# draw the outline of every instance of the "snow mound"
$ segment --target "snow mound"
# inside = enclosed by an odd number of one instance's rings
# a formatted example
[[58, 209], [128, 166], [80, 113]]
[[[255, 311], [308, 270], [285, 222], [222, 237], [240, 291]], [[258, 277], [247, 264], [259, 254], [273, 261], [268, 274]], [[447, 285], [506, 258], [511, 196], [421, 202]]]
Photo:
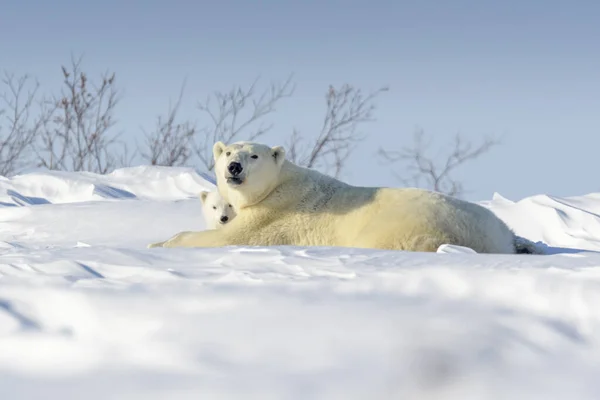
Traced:
[[9, 206], [73, 203], [111, 199], [121, 199], [134, 198], [158, 200], [172, 200], [196, 196], [202, 190], [211, 190], [214, 186], [214, 181], [209, 180], [207, 175], [200, 176], [193, 170], [189, 168], [157, 167], [140, 166], [128, 168], [118, 169], [111, 173], [106, 175], [82, 172], [74, 173], [55, 171], [47, 171], [30, 173], [0, 180], [0, 205]]
[[264, 399], [590, 399], [598, 399], [600, 364], [600, 266], [599, 239], [600, 194], [564, 198], [541, 195], [514, 202], [497, 195], [482, 204], [500, 216], [524, 239], [538, 242], [548, 255], [482, 255], [460, 246], [442, 245], [436, 254], [319, 247], [234, 247], [207, 249], [146, 249], [148, 243], [162, 240], [179, 231], [205, 229], [198, 192], [215, 188], [212, 179], [187, 168], [136, 167], [118, 170], [106, 175], [36, 171], [0, 181], [0, 393], [7, 399]]
[[547, 251], [556, 252], [587, 250], [600, 251], [600, 193], [593, 193], [582, 196], [574, 197], [559, 197], [547, 195], [539, 195], [526, 198], [514, 203], [495, 193], [492, 201], [481, 203], [488, 207], [508, 224], [517, 234], [535, 242], [541, 242], [556, 249], [551, 249]]

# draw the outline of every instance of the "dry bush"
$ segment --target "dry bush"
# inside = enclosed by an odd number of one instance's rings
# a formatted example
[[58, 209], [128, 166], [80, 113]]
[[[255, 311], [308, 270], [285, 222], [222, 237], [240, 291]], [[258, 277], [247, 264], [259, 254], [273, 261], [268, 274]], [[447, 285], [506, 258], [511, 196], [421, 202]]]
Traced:
[[325, 96], [326, 108], [319, 134], [316, 138], [303, 145], [301, 136], [295, 129], [292, 134], [288, 146], [289, 159], [298, 164], [305, 167], [319, 169], [336, 177], [339, 176], [356, 144], [365, 138], [357, 129], [363, 123], [373, 121], [372, 114], [375, 108], [374, 101], [377, 95], [390, 89], [383, 87], [365, 95], [362, 91], [348, 84], [343, 84], [338, 90], [331, 85]]
[[379, 153], [388, 164], [392, 164], [400, 162], [406, 167], [404, 174], [396, 174], [397, 178], [405, 184], [426, 188], [454, 196], [460, 196], [464, 194], [464, 188], [462, 184], [451, 176], [452, 172], [466, 163], [476, 159], [500, 143], [497, 139], [487, 137], [477, 146], [471, 142], [464, 140], [459, 133], [454, 138], [450, 150], [444, 155], [442, 151], [433, 157], [428, 154], [431, 144], [431, 140], [426, 141], [424, 131], [419, 129], [414, 134], [412, 146], [407, 146], [398, 151], [390, 151], [380, 148]]
[[81, 70], [81, 59], [72, 59], [70, 68], [62, 66], [63, 86], [60, 96], [55, 96], [45, 101], [45, 108], [43, 112], [52, 115], [44, 124], [39, 140], [35, 147], [39, 165], [51, 169], [77, 171], [86, 171], [104, 174], [116, 168], [127, 164], [127, 147], [119, 139], [121, 133], [115, 133], [114, 126], [116, 122], [114, 116], [115, 108], [119, 101], [114, 73], [103, 73], [98, 84], [89, 80], [88, 75]]

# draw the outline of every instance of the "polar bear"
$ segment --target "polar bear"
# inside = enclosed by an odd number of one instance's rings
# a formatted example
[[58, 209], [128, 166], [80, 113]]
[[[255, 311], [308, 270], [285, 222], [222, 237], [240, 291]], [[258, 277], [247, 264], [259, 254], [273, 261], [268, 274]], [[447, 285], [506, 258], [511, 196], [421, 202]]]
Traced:
[[207, 229], [216, 229], [221, 227], [235, 218], [236, 213], [232, 205], [223, 199], [217, 190], [213, 191], [204, 191], [200, 192], [199, 197], [202, 203], [202, 207]]
[[353, 186], [314, 170], [299, 166], [287, 160], [284, 148], [280, 146], [271, 147], [254, 142], [238, 142], [228, 145], [217, 141], [213, 147], [218, 190], [237, 212], [236, 218], [220, 229], [197, 232], [182, 232], [163, 242], [151, 244], [147, 247], [214, 247], [234, 245], [266, 246], [275, 245], [316, 246], [331, 246], [430, 252], [436, 252], [440, 245], [447, 244], [468, 247], [479, 253], [516, 254], [515, 236], [512, 230], [490, 210], [480, 205], [428, 190], [415, 188], [360, 187]]

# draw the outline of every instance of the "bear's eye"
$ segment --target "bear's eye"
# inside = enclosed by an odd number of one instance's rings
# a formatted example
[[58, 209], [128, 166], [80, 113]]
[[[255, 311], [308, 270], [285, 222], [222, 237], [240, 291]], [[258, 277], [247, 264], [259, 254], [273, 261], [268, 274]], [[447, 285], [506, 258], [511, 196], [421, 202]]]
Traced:
[[213, 209], [216, 210], [218, 208], [215, 206], [213, 206]]
[[227, 205], [231, 208], [232, 208], [232, 205], [231, 204]]
[[258, 159], [258, 155], [252, 155], [251, 158], [254, 159]]
[[226, 152], [226, 156], [230, 156], [231, 152], [227, 151], [229, 152]]

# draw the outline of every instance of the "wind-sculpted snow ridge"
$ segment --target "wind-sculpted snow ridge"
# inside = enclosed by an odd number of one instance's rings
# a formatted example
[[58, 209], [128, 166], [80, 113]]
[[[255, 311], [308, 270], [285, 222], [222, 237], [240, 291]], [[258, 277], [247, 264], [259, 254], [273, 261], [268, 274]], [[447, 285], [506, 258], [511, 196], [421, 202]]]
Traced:
[[209, 190], [214, 188], [214, 181], [209, 180], [209, 176], [204, 174], [200, 175], [190, 168], [161, 167], [140, 166], [120, 169], [106, 175], [82, 172], [75, 173], [56, 171], [42, 171], [15, 176], [9, 179], [3, 178], [0, 182], [0, 206], [18, 206], [48, 204], [74, 203], [110, 199], [129, 199], [134, 198], [158, 200], [170, 200], [186, 198], [195, 196], [202, 190]]
[[567, 251], [589, 250], [600, 251], [600, 193], [591, 193], [583, 196], [569, 197], [561, 197], [546, 195], [539, 195], [526, 198], [516, 202], [509, 201], [496, 193], [491, 202], [482, 202], [514, 229], [516, 233], [536, 242], [540, 241], [550, 246], [559, 248], [553, 250], [562, 252]]
[[84, 173], [34, 172], [0, 181], [0, 241], [0, 394], [3, 399], [275, 399], [579, 399], [597, 399], [600, 392], [600, 311], [599, 194], [564, 198], [542, 195], [513, 202], [498, 195], [482, 203], [494, 211], [522, 236], [540, 244], [549, 255], [482, 255], [458, 246], [444, 245], [436, 254], [319, 247], [236, 247], [201, 249], [146, 249], [146, 245], [184, 230], [205, 229], [198, 192], [215, 187], [209, 178], [187, 168], [138, 167], [118, 170], [105, 176]]

